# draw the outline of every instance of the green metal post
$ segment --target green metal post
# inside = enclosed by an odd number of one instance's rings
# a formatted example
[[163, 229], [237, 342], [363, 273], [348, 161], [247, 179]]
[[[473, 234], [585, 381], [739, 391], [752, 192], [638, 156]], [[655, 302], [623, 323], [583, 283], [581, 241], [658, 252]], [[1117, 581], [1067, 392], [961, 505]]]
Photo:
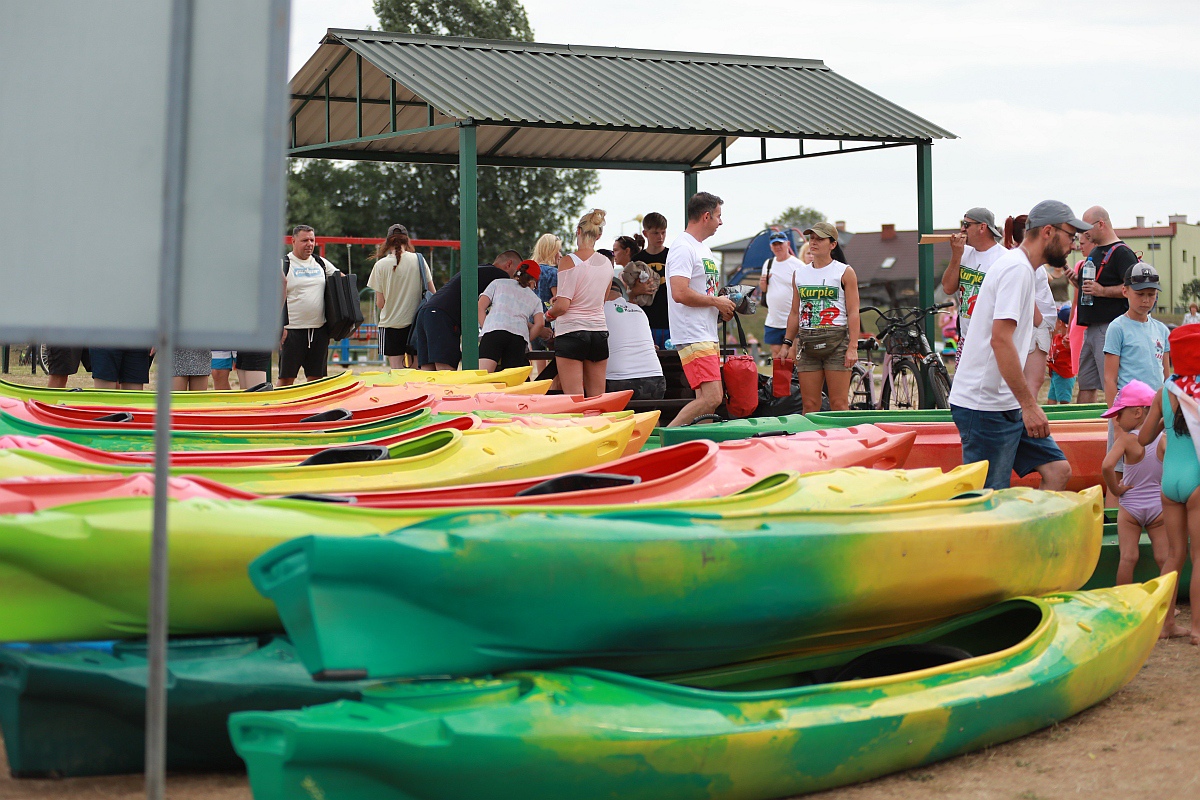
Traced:
[[684, 172], [684, 199], [685, 203], [682, 227], [686, 227], [687, 221], [687, 203], [698, 191], [698, 173], [690, 170]]
[[478, 369], [478, 229], [477, 144], [477, 129], [472, 119], [461, 122], [459, 129], [459, 184], [461, 305], [462, 352], [462, 369]]
[[[931, 142], [927, 141], [917, 144], [917, 192], [918, 234], [933, 233]], [[918, 284], [919, 303], [924, 309], [934, 304], [934, 246], [927, 244], [918, 246], [919, 263]], [[931, 316], [925, 319], [926, 335], [931, 344], [934, 342], [935, 318]]]

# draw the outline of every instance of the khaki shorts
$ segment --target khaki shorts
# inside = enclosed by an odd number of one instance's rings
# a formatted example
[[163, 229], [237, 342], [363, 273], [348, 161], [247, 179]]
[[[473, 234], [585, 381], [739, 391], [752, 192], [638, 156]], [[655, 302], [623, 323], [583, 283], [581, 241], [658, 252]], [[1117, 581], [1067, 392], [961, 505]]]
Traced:
[[797, 334], [796, 372], [841, 371], [849, 371], [850, 367], [844, 365], [848, 349], [848, 327], [831, 327], [824, 328], [800, 329]]

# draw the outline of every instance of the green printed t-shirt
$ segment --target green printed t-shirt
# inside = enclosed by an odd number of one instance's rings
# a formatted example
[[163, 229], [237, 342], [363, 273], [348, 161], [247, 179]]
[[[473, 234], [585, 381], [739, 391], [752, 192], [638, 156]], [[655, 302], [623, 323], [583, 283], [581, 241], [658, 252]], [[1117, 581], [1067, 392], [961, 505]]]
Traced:
[[1001, 245], [995, 245], [985, 251], [979, 251], [969, 246], [965, 246], [959, 269], [959, 277], [960, 283], [958, 293], [960, 328], [961, 335], [965, 337], [969, 326], [969, 322], [981, 286], [987, 271], [996, 260], [1007, 251]]

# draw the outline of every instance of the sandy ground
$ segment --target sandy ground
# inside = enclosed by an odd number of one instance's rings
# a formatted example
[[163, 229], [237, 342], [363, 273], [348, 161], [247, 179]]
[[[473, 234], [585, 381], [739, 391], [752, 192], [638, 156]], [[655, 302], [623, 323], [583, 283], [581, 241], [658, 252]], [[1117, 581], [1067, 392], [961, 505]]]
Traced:
[[[1200, 650], [1182, 639], [1159, 644], [1135, 680], [1108, 700], [1052, 728], [991, 749], [851, 787], [810, 796], [822, 800], [915, 800], [932, 797], [960, 800], [1061, 800], [1068, 797], [1095, 800], [1195, 800], [1200, 794]], [[145, 796], [141, 776], [56, 780], [14, 780], [8, 777], [6, 761], [0, 769], [0, 799], [9, 800], [56, 798], [63, 800], [131, 800]], [[250, 800], [251, 795], [244, 775], [175, 775], [168, 780], [168, 797], [174, 800]], [[1179, 621], [1187, 625], [1186, 607]]]

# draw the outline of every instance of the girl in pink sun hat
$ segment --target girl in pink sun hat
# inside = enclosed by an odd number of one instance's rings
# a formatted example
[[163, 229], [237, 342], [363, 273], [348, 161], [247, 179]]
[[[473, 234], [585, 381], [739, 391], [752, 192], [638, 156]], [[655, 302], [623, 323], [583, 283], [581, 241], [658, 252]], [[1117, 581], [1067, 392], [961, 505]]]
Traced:
[[[1173, 364], [1175, 371], [1157, 393], [1138, 435], [1138, 442], [1146, 448], [1162, 433], [1165, 441], [1162, 486], [1163, 516], [1169, 549], [1161, 572], [1180, 572], [1190, 553], [1193, 563], [1200, 563], [1200, 456], [1197, 451], [1200, 440], [1200, 323], [1176, 328], [1169, 336]], [[1174, 620], [1175, 600], [1173, 596], [1161, 638], [1190, 635], [1192, 645], [1200, 645], [1200, 634], [1194, 622], [1192, 631], [1179, 627]], [[1200, 598], [1200, 569], [1193, 569], [1190, 590], [1193, 597]]]
[[[1112, 407], [1101, 416], [1113, 419], [1116, 429], [1114, 444], [1103, 461], [1102, 474], [1107, 487], [1118, 499], [1118, 534], [1120, 557], [1116, 578], [1116, 585], [1132, 583], [1139, 556], [1140, 532], [1145, 529], [1150, 538], [1155, 560], [1161, 570], [1167, 558], [1169, 546], [1163, 517], [1162, 488], [1164, 440], [1161, 432], [1147, 447], [1139, 443], [1138, 434], [1155, 400], [1155, 391], [1141, 380], [1131, 380], [1117, 394]], [[1117, 477], [1116, 466], [1124, 459], [1122, 478]]]

